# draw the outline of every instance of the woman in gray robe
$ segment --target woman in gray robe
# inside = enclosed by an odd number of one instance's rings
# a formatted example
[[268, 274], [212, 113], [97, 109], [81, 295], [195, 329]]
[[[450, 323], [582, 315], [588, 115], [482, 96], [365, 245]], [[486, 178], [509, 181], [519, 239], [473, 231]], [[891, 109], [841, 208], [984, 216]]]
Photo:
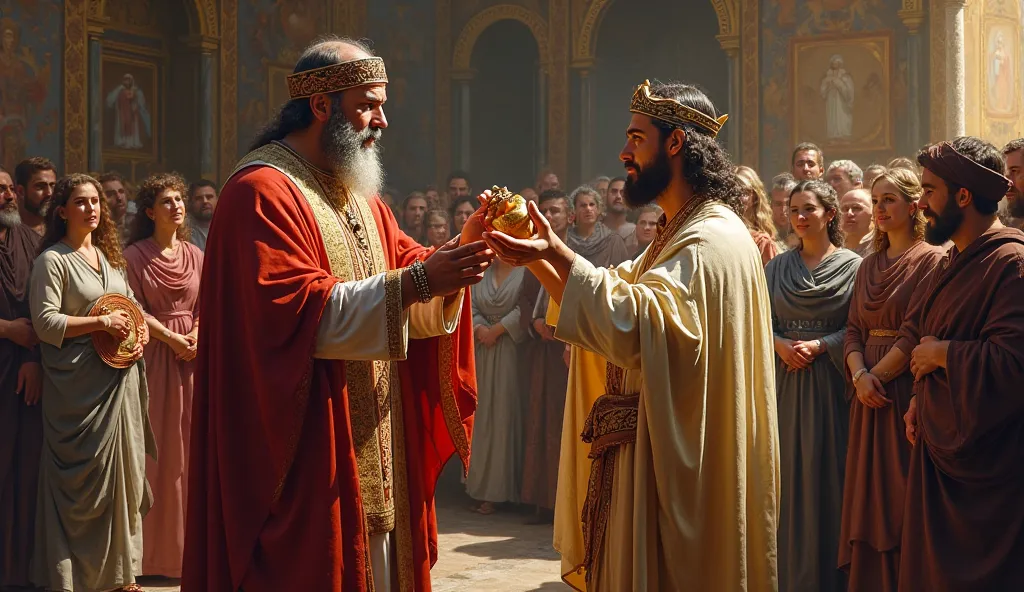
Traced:
[[[30, 305], [34, 327], [40, 339], [43, 374], [42, 406], [44, 439], [41, 458], [32, 582], [45, 589], [77, 592], [114, 589], [137, 590], [135, 579], [141, 572], [142, 548], [142, 518], [152, 502], [145, 476], [145, 453], [156, 454], [148, 419], [148, 397], [142, 360], [123, 370], [106, 365], [93, 347], [91, 333], [104, 330], [120, 338], [126, 337], [132, 321], [122, 312], [95, 317], [88, 315], [94, 304], [104, 294], [117, 293], [133, 299], [127, 280], [116, 227], [110, 218], [98, 181], [76, 173], [57, 182], [39, 258], [34, 263], [30, 281]], [[138, 330], [137, 354], [149, 337], [144, 324]]]
[[517, 345], [526, 335], [520, 316], [519, 300], [524, 279], [525, 267], [512, 268], [496, 259], [487, 270], [481, 282], [472, 287], [472, 296], [478, 399], [472, 441], [472, 453], [467, 481], [467, 492], [472, 497], [483, 502], [476, 510], [483, 514], [493, 513], [495, 503], [518, 502], [520, 497], [523, 448], [522, 439], [522, 396], [519, 378], [523, 371], [518, 362]]
[[839, 225], [838, 202], [834, 189], [822, 181], [801, 182], [792, 192], [789, 203], [792, 226], [801, 240], [801, 247], [772, 258], [765, 270], [772, 303], [773, 331], [775, 335], [777, 403], [783, 496], [778, 533], [779, 590], [786, 592], [834, 592], [846, 590], [845, 575], [837, 569], [838, 547], [848, 430], [849, 412], [843, 351], [849, 305], [861, 256], [840, 246], [844, 243]]

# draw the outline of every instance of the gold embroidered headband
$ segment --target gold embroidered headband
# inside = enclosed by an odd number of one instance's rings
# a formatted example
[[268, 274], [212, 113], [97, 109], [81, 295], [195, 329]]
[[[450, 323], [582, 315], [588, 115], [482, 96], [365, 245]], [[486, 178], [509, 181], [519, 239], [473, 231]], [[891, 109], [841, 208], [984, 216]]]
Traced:
[[370, 57], [345, 62], [315, 69], [292, 74], [287, 77], [289, 93], [291, 99], [305, 98], [316, 94], [337, 92], [363, 85], [388, 82], [387, 76], [383, 59], [379, 57]]
[[717, 120], [695, 109], [683, 105], [677, 101], [667, 98], [653, 97], [650, 92], [650, 83], [647, 79], [643, 84], [637, 87], [632, 99], [630, 111], [636, 113], [643, 114], [681, 128], [685, 124], [696, 125], [709, 133], [713, 137], [717, 135], [727, 120], [729, 115], [722, 115]]

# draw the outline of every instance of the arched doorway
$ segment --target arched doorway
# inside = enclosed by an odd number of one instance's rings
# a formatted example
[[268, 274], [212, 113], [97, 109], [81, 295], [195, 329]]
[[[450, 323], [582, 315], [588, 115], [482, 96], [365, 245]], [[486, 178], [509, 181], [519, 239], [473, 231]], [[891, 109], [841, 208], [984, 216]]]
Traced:
[[469, 166], [476, 188], [486, 188], [494, 184], [506, 185], [513, 190], [532, 185], [541, 156], [538, 151], [543, 142], [543, 121], [541, 72], [538, 45], [531, 30], [519, 20], [506, 19], [497, 22], [486, 28], [476, 41], [471, 58], [472, 78], [469, 82], [469, 152], [460, 159]]
[[625, 139], [624, 133], [629, 120], [628, 105], [635, 87], [645, 79], [674, 80], [698, 85], [706, 92], [719, 110], [725, 113], [728, 102], [728, 59], [716, 37], [719, 32], [719, 21], [711, 2], [706, 0], [686, 3], [669, 0], [630, 0], [613, 2], [602, 19], [596, 37], [596, 54], [592, 86], [593, 108], [590, 156], [593, 174], [620, 175], [623, 170], [618, 155]]

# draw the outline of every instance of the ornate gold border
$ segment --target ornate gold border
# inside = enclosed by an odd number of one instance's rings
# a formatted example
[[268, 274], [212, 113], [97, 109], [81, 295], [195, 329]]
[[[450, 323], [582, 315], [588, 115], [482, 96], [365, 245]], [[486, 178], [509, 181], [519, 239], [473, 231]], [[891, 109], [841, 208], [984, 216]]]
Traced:
[[446, 190], [441, 185], [452, 169], [451, 88], [451, 0], [436, 0], [435, 11], [435, 116], [435, 166], [437, 182], [441, 191]]
[[237, 120], [238, 116], [237, 101], [237, 0], [221, 0], [220, 81], [219, 87], [220, 97], [220, 158], [219, 169], [225, 182], [229, 172], [233, 170], [238, 157]]
[[87, 89], [88, 77], [87, 44], [87, 0], [66, 0], [64, 20], [65, 37], [64, 54], [64, 84], [63, 101], [64, 129], [63, 166], [64, 172], [79, 172], [86, 171], [88, 167], [87, 153], [88, 147], [88, 93]]
[[563, 180], [568, 173], [569, 141], [569, 107], [570, 99], [569, 81], [570, 71], [569, 64], [571, 27], [569, 22], [570, 0], [549, 0], [549, 12], [548, 16], [549, 28], [553, 33], [546, 62], [546, 68], [548, 75], [548, 112], [547, 123], [548, 131], [547, 146], [548, 164]]
[[946, 134], [947, 88], [946, 72], [947, 48], [945, 5], [949, 0], [929, 0], [929, 27], [930, 31], [928, 53], [930, 57], [930, 94], [931, 102], [929, 106], [931, 115], [930, 126], [930, 140], [933, 142], [942, 140]]
[[742, 162], [757, 170], [759, 165], [760, 151], [759, 125], [760, 113], [760, 71], [759, 42], [760, 20], [758, 0], [742, 0], [740, 37], [742, 102], [741, 109], [742, 125], [741, 146]]

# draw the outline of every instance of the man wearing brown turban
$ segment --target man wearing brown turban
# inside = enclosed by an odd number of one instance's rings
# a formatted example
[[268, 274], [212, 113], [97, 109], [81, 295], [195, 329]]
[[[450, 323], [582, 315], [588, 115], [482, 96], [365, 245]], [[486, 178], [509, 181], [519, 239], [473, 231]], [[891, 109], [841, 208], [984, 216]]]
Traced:
[[998, 204], [1010, 186], [1002, 156], [994, 146], [974, 137], [962, 137], [928, 147], [917, 158], [923, 170], [921, 203], [927, 218], [926, 241], [938, 245], [950, 240], [955, 244], [928, 281], [917, 309], [909, 311], [900, 333], [901, 349], [913, 348], [909, 367], [915, 378], [914, 397], [905, 416], [908, 437], [913, 444], [907, 485], [899, 582], [899, 591], [1021, 590], [1024, 582], [1024, 470], [1024, 298], [1024, 232], [1002, 226], [997, 217]]

